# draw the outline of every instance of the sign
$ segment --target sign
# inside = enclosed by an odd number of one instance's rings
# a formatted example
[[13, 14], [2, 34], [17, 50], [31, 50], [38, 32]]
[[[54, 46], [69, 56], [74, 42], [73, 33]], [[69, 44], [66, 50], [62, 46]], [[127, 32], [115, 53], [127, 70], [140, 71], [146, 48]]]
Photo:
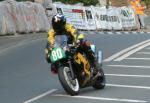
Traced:
[[130, 7], [120, 7], [122, 8], [111, 7], [108, 9], [105, 8], [107, 7], [95, 7], [93, 6], [87, 7], [75, 5], [67, 5], [55, 3], [54, 5], [57, 12], [58, 13], [62, 14], [67, 18], [67, 22], [75, 26], [75, 28], [79, 29], [90, 30], [121, 30], [127, 28], [131, 29], [135, 29], [137, 24], [135, 18], [136, 14], [135, 16], [134, 10]]
[[67, 18], [67, 22], [71, 24], [76, 28], [81, 29], [87, 29], [86, 21], [86, 17], [85, 12], [82, 6], [76, 6], [68, 5], [58, 4], [54, 4], [57, 10], [57, 13], [61, 13], [62, 14]]
[[102, 29], [113, 30], [113, 29], [117, 30], [122, 28], [122, 27], [119, 16], [119, 13], [116, 9], [116, 11], [113, 9], [107, 9], [103, 7], [92, 7], [92, 9], [95, 21], [96, 21], [96, 25], [98, 29]]
[[84, 7], [84, 10], [86, 15], [86, 19], [87, 29], [90, 30], [96, 30], [96, 26], [94, 18], [92, 11], [93, 10], [89, 7]]
[[136, 23], [134, 10], [132, 8], [128, 7], [129, 8], [125, 7], [121, 7], [120, 10], [120, 16], [123, 28], [129, 28], [136, 27]]

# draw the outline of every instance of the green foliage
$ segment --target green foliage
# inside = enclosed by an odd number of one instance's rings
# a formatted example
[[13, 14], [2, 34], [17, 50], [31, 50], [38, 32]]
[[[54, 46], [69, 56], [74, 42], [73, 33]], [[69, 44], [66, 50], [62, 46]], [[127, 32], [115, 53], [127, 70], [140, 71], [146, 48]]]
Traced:
[[17, 0], [15, 1], [20, 1], [18, 2], [23, 1], [24, 2], [25, 1], [29, 1], [34, 2], [34, 0]]
[[[29, 1], [34, 2], [34, 0], [15, 0], [18, 1]], [[4, 1], [5, 0], [0, 0], [0, 1]]]
[[54, 0], [52, 1], [61, 2], [66, 4], [70, 4], [83, 3], [85, 5], [96, 5], [98, 2], [98, 0]]
[[150, 7], [150, 0], [144, 0], [145, 3], [147, 7]]

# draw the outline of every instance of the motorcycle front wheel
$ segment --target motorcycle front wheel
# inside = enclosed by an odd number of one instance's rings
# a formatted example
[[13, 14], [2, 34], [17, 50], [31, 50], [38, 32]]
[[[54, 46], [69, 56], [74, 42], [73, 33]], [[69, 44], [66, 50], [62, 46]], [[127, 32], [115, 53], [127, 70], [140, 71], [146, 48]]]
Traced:
[[63, 86], [64, 90], [69, 94], [73, 96], [78, 94], [79, 92], [79, 87], [80, 89], [79, 84], [79, 83], [77, 79], [78, 78], [72, 79], [71, 74], [70, 68], [66, 66], [63, 66], [59, 68], [58, 71], [58, 76], [62, 86]]

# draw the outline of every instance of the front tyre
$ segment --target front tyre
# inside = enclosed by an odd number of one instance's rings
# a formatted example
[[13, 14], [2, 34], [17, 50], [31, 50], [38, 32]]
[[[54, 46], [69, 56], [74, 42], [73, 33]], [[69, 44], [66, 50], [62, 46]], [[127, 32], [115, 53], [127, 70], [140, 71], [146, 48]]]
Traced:
[[73, 95], [77, 95], [79, 92], [79, 83], [76, 77], [74, 80], [73, 80], [71, 76], [71, 72], [69, 67], [63, 67], [63, 66], [59, 68], [58, 71], [58, 76], [62, 86], [63, 86], [64, 90], [69, 94], [73, 96]]

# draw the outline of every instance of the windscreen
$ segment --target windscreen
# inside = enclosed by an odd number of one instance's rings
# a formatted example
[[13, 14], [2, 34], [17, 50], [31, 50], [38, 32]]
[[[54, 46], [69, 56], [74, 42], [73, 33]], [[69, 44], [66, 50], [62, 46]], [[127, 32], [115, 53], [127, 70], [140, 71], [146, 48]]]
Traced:
[[67, 36], [65, 35], [56, 35], [55, 38], [55, 47], [62, 47], [66, 45], [67, 45]]

